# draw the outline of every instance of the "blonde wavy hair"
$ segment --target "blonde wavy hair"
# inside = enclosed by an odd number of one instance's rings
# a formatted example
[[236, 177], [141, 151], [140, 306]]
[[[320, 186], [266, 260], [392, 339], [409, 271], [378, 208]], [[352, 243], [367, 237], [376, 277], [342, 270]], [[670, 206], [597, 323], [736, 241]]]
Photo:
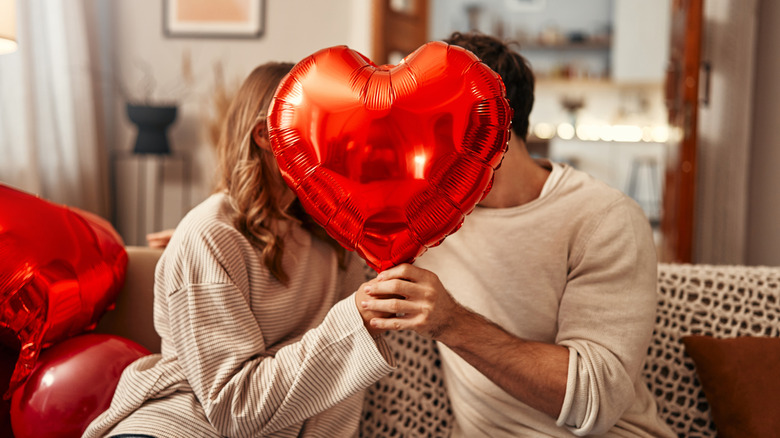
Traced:
[[285, 285], [289, 284], [289, 278], [282, 266], [285, 234], [291, 229], [286, 224], [297, 222], [314, 235], [332, 245], [338, 253], [340, 267], [344, 266], [344, 249], [337, 243], [305, 213], [297, 199], [282, 178], [268, 140], [266, 124], [267, 111], [277, 86], [294, 65], [289, 63], [270, 62], [256, 67], [247, 77], [237, 92], [223, 121], [217, 149], [221, 177], [216, 188], [227, 193], [234, 209], [233, 225], [262, 253], [263, 262], [275, 278]]

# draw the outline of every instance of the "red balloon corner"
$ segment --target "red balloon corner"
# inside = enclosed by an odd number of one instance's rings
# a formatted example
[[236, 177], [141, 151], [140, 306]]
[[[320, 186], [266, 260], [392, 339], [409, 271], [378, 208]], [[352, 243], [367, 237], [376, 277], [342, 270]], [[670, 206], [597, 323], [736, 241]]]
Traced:
[[151, 353], [135, 342], [117, 336], [105, 334], [85, 334], [66, 339], [43, 351], [33, 370], [23, 385], [13, 393], [10, 409], [10, 418], [15, 438], [79, 438], [91, 421], [109, 407], [119, 379], [125, 367], [137, 359]]
[[464, 219], [490, 190], [494, 171], [500, 164], [508, 144], [512, 114], [501, 77], [466, 49], [441, 42], [430, 42], [417, 49], [398, 64], [377, 66], [364, 56], [344, 46], [323, 49], [299, 62], [282, 81], [276, 91], [268, 118], [268, 129], [271, 145], [285, 181], [296, 193], [306, 211], [343, 246], [358, 253], [377, 271], [405, 262], [410, 262], [460, 227]]
[[[125, 279], [127, 256], [122, 239], [108, 222], [93, 214], [71, 207], [56, 204], [0, 183], [0, 343], [6, 351], [18, 351], [17, 359], [7, 385], [6, 398], [23, 383], [33, 370], [42, 349], [94, 328], [100, 317], [113, 306]], [[7, 366], [8, 357], [3, 357], [3, 367]]]

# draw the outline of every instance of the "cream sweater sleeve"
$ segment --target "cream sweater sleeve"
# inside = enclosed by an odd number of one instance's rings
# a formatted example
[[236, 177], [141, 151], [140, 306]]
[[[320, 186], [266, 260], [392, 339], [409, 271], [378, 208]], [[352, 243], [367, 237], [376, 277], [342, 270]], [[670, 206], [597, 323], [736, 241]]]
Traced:
[[634, 400], [634, 390], [652, 334], [656, 302], [656, 278], [657, 260], [650, 227], [639, 206], [628, 198], [620, 198], [611, 204], [600, 217], [595, 218], [588, 231], [573, 249], [568, 282], [560, 304], [557, 343], [568, 347], [570, 352], [568, 378], [565, 398], [557, 424], [568, 427], [575, 435], [596, 435], [608, 432]]
[[[257, 436], [269, 434], [312, 417], [365, 388], [392, 370], [390, 355], [384, 342], [380, 340], [378, 347], [363, 326], [351, 295], [333, 307], [321, 325], [307, 332], [300, 341], [283, 347], [273, 357], [262, 354], [262, 337], [233, 285], [195, 286], [177, 293], [178, 297], [171, 303], [177, 310], [171, 325], [176, 344], [182, 346], [178, 359], [211, 424], [225, 436]], [[193, 316], [201, 314], [197, 319], [203, 320], [202, 311], [211, 315], [205, 323], [193, 323]], [[245, 340], [238, 344], [234, 339]]]
[[204, 276], [208, 282], [187, 281], [182, 288], [168, 290], [167, 301], [171, 344], [176, 351], [176, 359], [201, 404], [210, 423], [224, 436], [265, 436], [312, 417], [365, 388], [392, 370], [392, 358], [383, 340], [375, 342], [364, 327], [352, 295], [337, 303], [327, 314], [321, 324], [307, 331], [300, 340], [285, 346], [272, 354], [268, 353], [261, 327], [251, 309], [249, 282], [245, 277], [245, 264], [241, 262], [240, 247], [232, 247], [228, 241], [211, 237], [187, 241], [189, 254], [198, 255], [191, 261], [180, 261], [180, 277]]

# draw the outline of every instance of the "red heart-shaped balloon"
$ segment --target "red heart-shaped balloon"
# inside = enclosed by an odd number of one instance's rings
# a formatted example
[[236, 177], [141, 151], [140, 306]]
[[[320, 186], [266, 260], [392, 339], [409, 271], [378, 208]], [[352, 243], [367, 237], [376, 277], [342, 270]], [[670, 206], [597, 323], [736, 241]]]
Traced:
[[110, 223], [104, 219], [86, 211], [53, 203], [33, 195], [0, 183], [0, 344], [19, 351], [18, 359], [9, 384], [8, 395], [21, 384], [31, 372], [42, 349], [94, 327], [105, 311], [113, 306], [125, 279], [127, 255], [122, 239]]
[[512, 111], [505, 97], [505, 89], [500, 77], [468, 50], [440, 42], [430, 42], [419, 48], [397, 65], [377, 66], [364, 56], [344, 46], [320, 50], [297, 64], [278, 86], [267, 121], [270, 143], [285, 181], [296, 193], [307, 212], [345, 248], [356, 251], [377, 271], [414, 259], [458, 229], [467, 215], [490, 189], [494, 170], [499, 166], [508, 142]]

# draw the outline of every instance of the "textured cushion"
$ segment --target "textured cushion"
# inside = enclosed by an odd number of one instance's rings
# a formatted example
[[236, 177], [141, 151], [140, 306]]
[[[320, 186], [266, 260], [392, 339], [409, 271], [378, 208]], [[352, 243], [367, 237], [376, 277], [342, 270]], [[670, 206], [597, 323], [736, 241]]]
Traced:
[[367, 438], [393, 438], [412, 437], [445, 438], [450, 436], [453, 423], [449, 400], [443, 381], [438, 349], [435, 342], [408, 331], [395, 332], [391, 331], [384, 336], [392, 350], [397, 364], [397, 369], [368, 389], [364, 404], [359, 436]]
[[719, 437], [762, 437], [775, 436], [780, 430], [780, 390], [780, 338], [762, 337], [743, 337], [720, 339], [708, 336], [687, 336], [682, 338], [686, 351], [695, 363], [697, 373], [707, 399], [710, 405], [712, 415]]
[[[706, 335], [718, 338], [753, 337], [780, 338], [780, 267], [694, 265], [661, 263], [658, 267], [658, 305], [653, 339], [642, 376], [658, 402], [659, 413], [680, 438], [713, 438], [717, 436], [707, 397], [700, 384], [693, 359], [686, 352], [681, 338], [694, 335]], [[448, 437], [452, 426], [452, 415], [444, 385], [435, 343], [406, 332], [395, 332], [386, 335], [398, 362], [398, 369], [369, 389], [364, 405], [361, 437]], [[777, 436], [777, 427], [768, 436]], [[770, 366], [761, 371], [772, 371]], [[728, 437], [726, 431], [719, 436]], [[740, 436], [750, 436], [740, 431]]]
[[693, 360], [686, 353], [681, 338], [694, 335], [705, 335], [723, 339], [748, 336], [761, 337], [780, 337], [780, 267], [667, 264], [658, 265], [658, 304], [653, 342], [649, 348], [644, 377], [659, 404], [659, 413], [680, 437], [715, 438], [717, 434], [706, 395], [698, 381]]

